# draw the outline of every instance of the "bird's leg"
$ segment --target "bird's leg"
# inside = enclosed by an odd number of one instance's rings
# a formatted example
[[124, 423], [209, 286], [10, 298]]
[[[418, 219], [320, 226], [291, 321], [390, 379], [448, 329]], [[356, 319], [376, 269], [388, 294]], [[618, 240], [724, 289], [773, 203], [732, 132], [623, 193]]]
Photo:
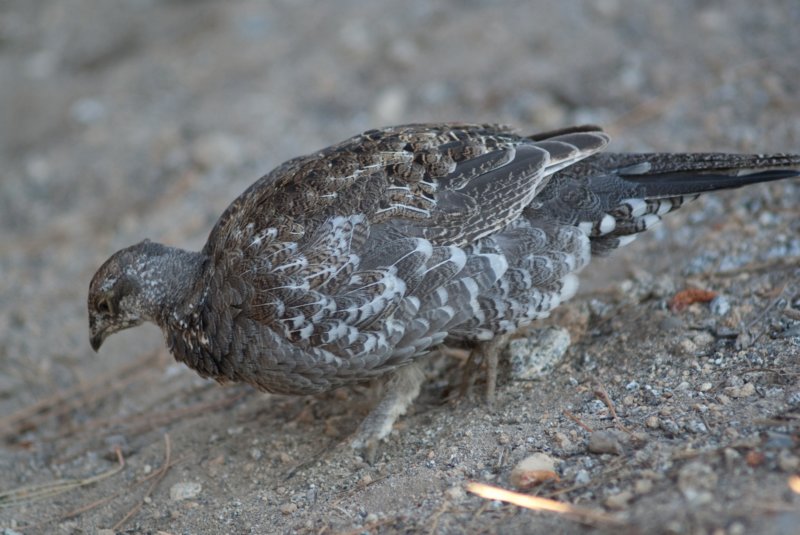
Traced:
[[479, 358], [486, 362], [486, 383], [485, 392], [487, 404], [491, 407], [495, 399], [497, 371], [500, 353], [507, 344], [511, 337], [510, 334], [499, 335], [488, 341], [478, 343], [472, 351], [465, 371], [465, 379], [462, 385], [462, 393], [466, 390], [469, 378], [477, 367], [477, 363]]
[[419, 361], [398, 369], [388, 381], [385, 386], [386, 390], [382, 399], [370, 412], [360, 425], [351, 442], [351, 448], [364, 451], [366, 462], [373, 463], [378, 443], [391, 432], [393, 425], [397, 418], [405, 413], [408, 407], [418, 395], [425, 377]]

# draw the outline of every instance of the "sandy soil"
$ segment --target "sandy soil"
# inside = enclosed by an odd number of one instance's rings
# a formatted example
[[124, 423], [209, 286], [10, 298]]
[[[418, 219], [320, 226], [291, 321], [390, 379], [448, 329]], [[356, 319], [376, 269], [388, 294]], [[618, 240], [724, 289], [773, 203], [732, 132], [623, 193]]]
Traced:
[[[796, 1], [557, 2], [504, 1], [384, 2], [93, 0], [48, 1], [8, 0], [0, 4], [0, 531], [15, 533], [419, 533], [798, 533], [800, 496], [789, 489], [788, 479], [800, 469], [800, 221], [798, 180], [711, 196], [686, 208], [623, 252], [587, 268], [584, 291], [549, 322], [569, 330], [573, 342], [559, 364], [541, 381], [518, 381], [504, 371], [493, 410], [483, 404], [480, 384], [460, 398], [458, 361], [444, 361], [410, 414], [401, 420], [372, 466], [339, 446], [370, 408], [370, 389], [355, 389], [317, 398], [271, 397], [241, 386], [218, 387], [173, 362], [154, 326], [115, 335], [97, 356], [88, 346], [85, 298], [90, 275], [112, 251], [145, 238], [198, 249], [220, 211], [253, 180], [282, 161], [382, 124], [446, 120], [507, 122], [532, 131], [591, 121], [607, 126], [620, 150], [800, 151], [800, 4]], [[538, 451], [555, 458], [560, 479], [529, 492], [608, 514], [614, 523], [595, 518], [578, 521], [479, 498], [463, 490], [470, 480], [510, 488], [509, 473], [520, 461]], [[722, 298], [675, 312], [667, 306], [677, 292], [690, 287], [712, 290]]]

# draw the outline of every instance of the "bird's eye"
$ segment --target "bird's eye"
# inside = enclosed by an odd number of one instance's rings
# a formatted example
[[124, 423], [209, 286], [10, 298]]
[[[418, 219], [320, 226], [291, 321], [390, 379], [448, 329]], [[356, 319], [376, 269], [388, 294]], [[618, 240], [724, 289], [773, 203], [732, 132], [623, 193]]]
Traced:
[[103, 314], [106, 314], [110, 313], [110, 306], [108, 300], [104, 299], [97, 304], [97, 311]]

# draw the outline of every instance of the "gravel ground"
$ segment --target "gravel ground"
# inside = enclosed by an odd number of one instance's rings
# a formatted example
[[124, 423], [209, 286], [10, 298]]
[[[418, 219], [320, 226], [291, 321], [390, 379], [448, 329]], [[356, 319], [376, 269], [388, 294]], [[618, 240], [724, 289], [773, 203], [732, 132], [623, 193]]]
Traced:
[[[173, 362], [154, 326], [115, 335], [96, 356], [88, 346], [85, 303], [89, 278], [112, 251], [144, 238], [199, 249], [219, 212], [254, 179], [287, 158], [307, 153], [371, 127], [398, 123], [449, 120], [505, 122], [533, 131], [586, 122], [602, 123], [614, 136], [616, 150], [800, 152], [800, 4], [796, 1], [557, 2], [471, 0], [383, 2], [96, 0], [0, 1], [0, 460], [0, 527], [6, 533], [527, 533], [798, 533], [800, 498], [786, 484], [800, 469], [800, 180], [713, 195], [692, 204], [634, 245], [587, 268], [582, 293], [546, 322], [549, 330], [522, 333], [515, 350], [533, 345], [554, 354], [543, 379], [521, 380], [512, 367], [502, 374], [494, 409], [483, 404], [480, 383], [459, 397], [459, 361], [441, 360], [412, 412], [401, 420], [371, 466], [339, 446], [374, 403], [374, 391], [362, 387], [315, 398], [268, 396], [242, 386], [218, 387]], [[547, 454], [559, 476], [528, 492], [611, 515], [575, 520], [476, 497], [464, 488], [472, 480], [512, 489], [511, 469], [536, 452]], [[676, 310], [668, 305], [687, 287], [713, 291], [717, 299]]]

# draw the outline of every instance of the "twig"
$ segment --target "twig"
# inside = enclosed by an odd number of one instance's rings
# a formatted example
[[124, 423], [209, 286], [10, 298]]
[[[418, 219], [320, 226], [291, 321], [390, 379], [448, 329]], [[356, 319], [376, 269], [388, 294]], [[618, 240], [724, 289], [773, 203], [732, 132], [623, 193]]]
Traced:
[[115, 532], [140, 510], [143, 506], [145, 502], [156, 487], [163, 479], [169, 469], [171, 457], [171, 441], [168, 433], [164, 433], [165, 447], [165, 460], [161, 467], [156, 473], [158, 474], [153, 482], [137, 505], [132, 508], [128, 513], [110, 529]]
[[766, 331], [767, 327], [762, 328], [759, 333], [753, 337], [749, 336], [751, 328], [764, 319], [771, 309], [775, 307], [780, 300], [789, 283], [787, 281], [780, 289], [770, 303], [752, 320], [748, 323], [743, 332], [747, 336], [745, 340], [741, 340], [741, 335], [737, 342], [741, 349], [746, 349], [754, 345], [757, 341]]
[[[134, 483], [127, 488], [119, 491], [108, 497], [89, 503], [67, 512], [59, 516], [42, 522], [36, 525], [38, 527], [54, 521], [60, 522], [79, 515], [83, 513], [105, 504], [117, 498], [122, 494], [127, 493], [131, 490], [156, 476], [160, 475], [160, 471], [156, 471]], [[170, 468], [181, 462], [185, 458], [178, 458], [169, 464]]]
[[468, 491], [490, 500], [499, 500], [532, 510], [553, 512], [589, 525], [596, 523], [602, 523], [616, 525], [623, 525], [620, 521], [613, 517], [604, 513], [553, 500], [510, 491], [476, 482], [467, 483]]
[[[110, 502], [117, 498], [124, 493], [128, 493], [134, 488], [144, 483], [154, 477], [160, 475], [160, 471], [156, 471], [145, 477], [135, 482], [125, 489], [120, 490], [109, 496], [78, 507], [60, 515], [43, 520], [38, 523], [31, 526], [32, 529], [38, 529], [52, 522], [60, 522], [72, 518]], [[177, 458], [169, 464], [170, 468], [184, 460], [184, 458]]]
[[793, 492], [800, 495], [800, 475], [791, 475], [788, 481], [788, 485]]
[[448, 510], [450, 506], [450, 502], [445, 499], [442, 505], [432, 516], [432, 525], [428, 531], [429, 535], [434, 535], [436, 531], [440, 517]]
[[565, 409], [563, 410], [563, 414], [582, 428], [587, 432], [592, 433], [593, 429], [586, 424], [575, 415], [569, 411]]
[[600, 383], [596, 381], [593, 391], [594, 395], [604, 403], [607, 407], [613, 419], [617, 421], [618, 417], [614, 405], [607, 392], [604, 386]]
[[628, 461], [624, 459], [621, 459], [616, 461], [605, 470], [597, 477], [588, 482], [558, 489], [548, 493], [547, 497], [552, 498], [559, 495], [569, 493], [583, 488], [587, 488], [593, 486], [600, 486], [610, 480], [611, 476], [615, 474], [621, 469], [627, 465]]
[[359, 483], [354, 487], [340, 492], [337, 496], [332, 503], [332, 505], [338, 505], [342, 500], [351, 495], [389, 477], [395, 474], [386, 474], [378, 478], [372, 480], [366, 483]]
[[92, 484], [101, 481], [118, 473], [125, 467], [125, 461], [120, 448], [115, 448], [119, 465], [108, 471], [95, 476], [83, 479], [67, 480], [60, 480], [47, 483], [22, 487], [0, 493], [0, 508], [12, 506], [27, 502], [36, 501], [56, 496], [70, 490]]

